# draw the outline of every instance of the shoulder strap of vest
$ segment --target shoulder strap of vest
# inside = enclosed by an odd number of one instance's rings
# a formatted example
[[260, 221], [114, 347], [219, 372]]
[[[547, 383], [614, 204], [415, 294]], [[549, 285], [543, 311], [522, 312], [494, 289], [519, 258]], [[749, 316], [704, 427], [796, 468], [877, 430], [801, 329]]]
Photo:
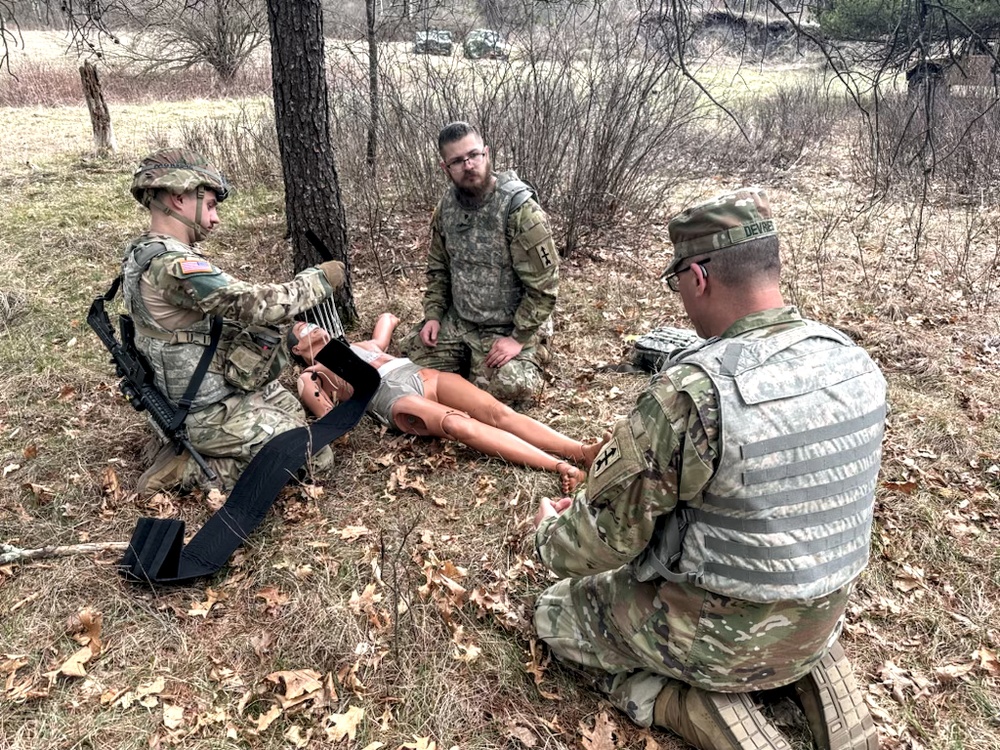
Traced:
[[145, 272], [152, 260], [169, 251], [166, 245], [161, 239], [149, 238], [136, 245], [132, 252], [136, 262], [141, 268]]
[[530, 199], [535, 198], [537, 201], [537, 196], [536, 192], [532, 186], [515, 175], [515, 176], [501, 183], [498, 188], [512, 196], [507, 209], [506, 215], [504, 218], [504, 230], [506, 236], [510, 216]]

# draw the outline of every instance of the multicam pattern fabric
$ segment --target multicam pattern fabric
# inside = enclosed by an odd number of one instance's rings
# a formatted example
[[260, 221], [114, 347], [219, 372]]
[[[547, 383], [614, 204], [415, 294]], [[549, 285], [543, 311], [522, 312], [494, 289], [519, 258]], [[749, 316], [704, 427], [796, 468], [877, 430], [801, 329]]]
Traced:
[[[504, 187], [519, 183], [516, 173], [509, 171], [498, 176], [498, 188], [479, 209], [464, 208], [451, 189], [438, 205], [432, 220], [432, 235], [427, 268], [428, 283], [423, 304], [425, 319], [442, 321], [437, 347], [424, 347], [416, 330], [401, 341], [402, 352], [420, 365], [457, 373], [469, 366], [469, 379], [504, 402], [533, 399], [541, 387], [542, 373], [537, 348], [540, 329], [551, 317], [558, 294], [558, 256], [546, 216], [538, 204], [531, 198], [507, 213], [513, 194]], [[482, 362], [496, 338], [511, 336], [524, 346], [520, 354], [497, 371], [487, 371]]]
[[170, 148], [158, 151], [144, 158], [133, 176], [131, 191], [137, 201], [148, 206], [156, 190], [163, 189], [178, 195], [186, 193], [202, 186], [213, 190], [219, 202], [225, 201], [231, 188], [222, 174], [201, 155], [189, 149]]
[[[234, 386], [229, 353], [243, 333], [258, 326], [278, 326], [290, 322], [293, 317], [326, 299], [333, 292], [321, 270], [310, 267], [285, 284], [252, 284], [237, 280], [216, 267], [199, 251], [166, 235], [144, 235], [134, 240], [127, 247], [123, 265], [125, 305], [137, 323], [136, 344], [154, 369], [158, 389], [175, 404], [184, 392], [208, 342], [208, 319], [218, 314], [224, 318], [223, 334], [216, 354], [186, 421], [192, 445], [207, 457], [223, 460], [219, 472], [226, 478], [237, 476], [268, 437], [305, 424], [303, 407], [273, 381], [257, 392], [248, 393]], [[161, 326], [162, 317], [147, 307], [155, 301], [158, 309], [190, 314], [189, 323], [178, 328]], [[285, 347], [285, 335], [273, 338], [278, 347]], [[142, 262], [136, 262], [137, 252], [143, 255]], [[191, 474], [199, 472], [191, 461]]]
[[[754, 603], [717, 595], [689, 584], [637, 580], [633, 564], [652, 541], [659, 519], [674, 510], [678, 498], [698, 508], [703, 490], [711, 480], [720, 449], [719, 399], [709, 377], [695, 365], [667, 365], [640, 397], [631, 415], [614, 426], [613, 436], [592, 464], [587, 482], [564, 513], [541, 523], [535, 536], [540, 559], [556, 574], [567, 577], [541, 595], [534, 619], [540, 635], [560, 657], [608, 672], [614, 701], [642, 725], [651, 722], [652, 703], [664, 678], [677, 678], [708, 690], [738, 692], [766, 689], [790, 683], [809, 671], [840, 624], [850, 587], [809, 602]], [[781, 308], [748, 315], [726, 331], [723, 337], [765, 338], [804, 324], [795, 308]]]
[[401, 352], [421, 366], [448, 372], [468, 372], [470, 381], [499, 400], [507, 402], [530, 401], [540, 392], [543, 382], [543, 370], [538, 348], [533, 342], [525, 345], [517, 356], [499, 369], [485, 367], [484, 361], [497, 338], [511, 335], [507, 326], [476, 326], [460, 319], [451, 309], [443, 317], [436, 347], [426, 347], [419, 338], [419, 328], [408, 334], [400, 343]]
[[[220, 477], [219, 482], [222, 488], [228, 490], [232, 488], [253, 457], [272, 436], [307, 425], [301, 402], [274, 380], [258, 392], [233, 395], [219, 403], [189, 415], [186, 423], [191, 442]], [[181, 466], [173, 468], [169, 480], [149, 485], [147, 491], [154, 491], [166, 484], [188, 489], [204, 482], [204, 476], [197, 464], [185, 454]], [[334, 456], [328, 445], [309, 460], [309, 470], [325, 470], [332, 466]]]
[[772, 216], [769, 202], [765, 192], [758, 188], [745, 188], [722, 195], [687, 209], [670, 220], [668, 230], [674, 249], [673, 260], [663, 274], [669, 274], [676, 270], [683, 259], [716, 251], [754, 239], [777, 234], [777, 225]]

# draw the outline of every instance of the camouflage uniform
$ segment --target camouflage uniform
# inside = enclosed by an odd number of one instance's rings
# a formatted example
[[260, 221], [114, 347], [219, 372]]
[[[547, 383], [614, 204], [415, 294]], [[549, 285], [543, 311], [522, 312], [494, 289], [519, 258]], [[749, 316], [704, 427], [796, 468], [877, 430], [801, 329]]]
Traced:
[[[278, 356], [263, 377], [265, 383], [250, 391], [234, 361], [237, 347], [247, 327], [283, 324], [333, 293], [321, 269], [310, 267], [285, 284], [250, 284], [238, 280], [218, 269], [199, 251], [167, 235], [146, 235], [135, 239], [128, 245], [123, 262], [125, 303], [137, 324], [136, 344], [153, 366], [157, 387], [175, 404], [186, 388], [203, 349], [205, 333], [196, 344], [175, 340], [195, 338], [200, 328], [207, 329], [210, 316], [221, 315], [225, 321], [219, 347], [185, 422], [191, 443], [220, 475], [223, 485], [230, 488], [259, 449], [272, 436], [306, 424], [303, 406], [274, 379], [285, 360]], [[190, 486], [199, 480], [202, 472], [190, 459], [172, 478], [177, 485]], [[333, 454], [327, 449], [315, 456], [313, 466], [322, 467], [330, 465]], [[143, 272], [136, 262], [136, 253], [144, 251], [145, 256], [156, 253]], [[285, 336], [275, 335], [278, 349], [285, 347]], [[174, 341], [165, 340], [164, 334], [173, 332]], [[130, 283], [130, 277], [139, 275], [138, 284]]]
[[[419, 327], [400, 342], [403, 353], [419, 365], [449, 372], [469, 372], [468, 379], [502, 401], [528, 400], [537, 396], [542, 384], [542, 358], [538, 350], [539, 331], [549, 319], [555, 307], [558, 289], [558, 255], [545, 214], [537, 203], [523, 192], [530, 190], [512, 170], [498, 175], [496, 188], [477, 209], [461, 205], [455, 189], [450, 189], [438, 204], [431, 222], [432, 236], [427, 268], [428, 284], [423, 304], [425, 320], [438, 320], [441, 325], [436, 347], [426, 347], [419, 338]], [[498, 369], [486, 368], [483, 363], [495, 340], [509, 335], [524, 346], [519, 355]]]
[[[690, 583], [672, 583], [661, 579], [639, 582], [634, 565], [653, 540], [659, 518], [672, 513], [680, 498], [695, 509], [702, 505], [702, 493], [715, 475], [720, 449], [719, 396], [707, 374], [695, 365], [673, 364], [655, 377], [629, 417], [615, 425], [614, 436], [592, 465], [586, 487], [575, 495], [572, 506], [560, 515], [542, 520], [535, 537], [539, 555], [551, 570], [565, 578], [540, 595], [534, 619], [539, 634], [560, 657], [606, 673], [605, 689], [618, 707], [643, 727], [652, 724], [654, 703], [662, 688], [674, 679], [711, 691], [742, 692], [784, 686], [807, 674], [837, 636], [852, 584], [810, 601], [753, 602], [719, 595]], [[736, 322], [720, 338], [769, 338], [805, 324], [795, 309], [786, 307], [755, 313]]]

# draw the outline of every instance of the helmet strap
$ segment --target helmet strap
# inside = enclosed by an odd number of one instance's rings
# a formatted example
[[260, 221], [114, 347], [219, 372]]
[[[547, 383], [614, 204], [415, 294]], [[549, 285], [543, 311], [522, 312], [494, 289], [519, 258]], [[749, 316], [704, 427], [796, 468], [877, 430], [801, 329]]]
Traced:
[[205, 190], [203, 186], [199, 186], [196, 191], [196, 210], [194, 222], [179, 214], [157, 198], [151, 198], [148, 204], [156, 208], [167, 216], [179, 222], [192, 230], [193, 236], [193, 242], [198, 242], [206, 238], [207, 233], [201, 225], [201, 217]]

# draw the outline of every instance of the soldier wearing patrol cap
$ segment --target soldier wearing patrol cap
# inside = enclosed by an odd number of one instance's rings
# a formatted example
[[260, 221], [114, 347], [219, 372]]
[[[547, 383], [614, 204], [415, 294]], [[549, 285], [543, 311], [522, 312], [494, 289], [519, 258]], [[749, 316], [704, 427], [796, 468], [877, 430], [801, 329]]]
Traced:
[[878, 750], [877, 734], [838, 640], [851, 587], [867, 562], [886, 405], [886, 382], [870, 357], [840, 332], [806, 319], [782, 301], [777, 227], [764, 191], [749, 187], [721, 195], [673, 217], [668, 226], [675, 254], [664, 275], [704, 341], [669, 359], [592, 464], [585, 489], [558, 501], [543, 499], [536, 520], [536, 544], [542, 561], [563, 579], [539, 596], [534, 618], [538, 633], [559, 657], [597, 670], [612, 701], [639, 725], [667, 727], [700, 749], [752, 750], [789, 748], [788, 742], [766, 718], [749, 693], [794, 684], [820, 750]]
[[[275, 379], [287, 360], [285, 334], [278, 327], [330, 296], [344, 281], [344, 265], [333, 260], [302, 272], [284, 284], [251, 284], [237, 280], [214, 265], [196, 245], [221, 223], [216, 207], [228, 197], [231, 188], [219, 171], [191, 149], [159, 150], [143, 159], [133, 177], [131, 194], [150, 211], [150, 229], [127, 244], [122, 263], [122, 287], [125, 304], [134, 321], [136, 348], [145, 356], [154, 371], [156, 387], [176, 407], [188, 388], [202, 355], [211, 344], [213, 318], [220, 317], [223, 323], [215, 354], [194, 397], [185, 423], [191, 443], [220, 477], [223, 487], [230, 488], [261, 446], [274, 435], [306, 424], [303, 408]], [[194, 485], [202, 474], [186, 452], [176, 457], [172, 446], [151, 442], [152, 465], [139, 480], [139, 492]], [[313, 458], [314, 466], [328, 465], [332, 457], [328, 448]]]
[[540, 343], [550, 327], [558, 291], [558, 256], [546, 216], [535, 200], [533, 190], [512, 171], [493, 173], [488, 148], [475, 128], [466, 122], [453, 122], [440, 131], [438, 143], [442, 169], [452, 184], [433, 212], [427, 267], [427, 287], [423, 304], [425, 320], [400, 343], [404, 354], [419, 365], [447, 372], [468, 372], [468, 379], [503, 402], [530, 401], [538, 395], [543, 382], [543, 365], [548, 353]]

